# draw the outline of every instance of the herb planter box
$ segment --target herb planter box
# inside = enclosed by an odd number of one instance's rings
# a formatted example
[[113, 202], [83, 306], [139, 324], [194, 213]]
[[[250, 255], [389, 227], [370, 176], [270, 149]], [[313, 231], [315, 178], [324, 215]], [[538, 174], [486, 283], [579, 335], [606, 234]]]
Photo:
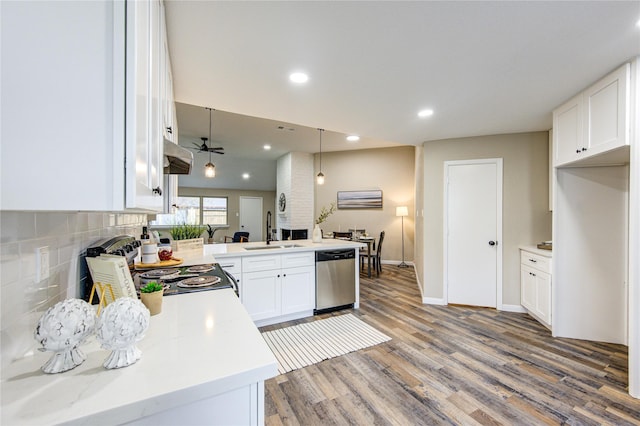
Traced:
[[179, 240], [174, 240], [171, 242], [172, 250], [176, 252], [188, 250], [202, 250], [204, 243], [203, 238], [197, 238], [193, 239]]

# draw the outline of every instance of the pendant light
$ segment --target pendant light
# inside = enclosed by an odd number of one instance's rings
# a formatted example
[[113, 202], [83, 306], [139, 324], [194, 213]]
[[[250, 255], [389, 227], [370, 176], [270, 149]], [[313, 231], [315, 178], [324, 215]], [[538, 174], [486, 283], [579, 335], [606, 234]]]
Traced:
[[[205, 166], [205, 176], [208, 178], [214, 178], [215, 176], [215, 167], [213, 163], [211, 161], [211, 151], [209, 151], [209, 161]], [[212, 123], [212, 110], [211, 108], [207, 108], [209, 111], [209, 140], [211, 143]]]
[[323, 173], [322, 172], [322, 133], [325, 129], [318, 128], [320, 136], [320, 146], [319, 159], [319, 163], [320, 167], [319, 168], [320, 172], [318, 174], [316, 178], [318, 186], [319, 185], [323, 185], [324, 183], [325, 177]]

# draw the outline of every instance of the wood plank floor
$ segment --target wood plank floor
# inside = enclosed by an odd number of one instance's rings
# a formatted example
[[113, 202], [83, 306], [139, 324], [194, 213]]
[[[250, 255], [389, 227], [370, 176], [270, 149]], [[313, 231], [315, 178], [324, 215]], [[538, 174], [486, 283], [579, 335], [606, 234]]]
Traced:
[[585, 425], [640, 425], [640, 402], [627, 394], [627, 347], [619, 345], [568, 339], [552, 338], [550, 332], [526, 314], [504, 312], [483, 308], [423, 305], [413, 270], [384, 265], [380, 278], [361, 277], [361, 305], [359, 310], [348, 310], [261, 328], [269, 330], [349, 312], [393, 338], [389, 342], [329, 360], [267, 380], [265, 388], [265, 419], [267, 425], [441, 425], [549, 425], [562, 424]]

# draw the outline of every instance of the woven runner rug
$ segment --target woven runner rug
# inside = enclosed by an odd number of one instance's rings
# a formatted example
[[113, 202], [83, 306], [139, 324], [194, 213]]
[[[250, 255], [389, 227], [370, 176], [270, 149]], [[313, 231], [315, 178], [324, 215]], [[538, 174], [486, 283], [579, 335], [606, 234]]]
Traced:
[[263, 337], [277, 359], [279, 373], [282, 374], [332, 358], [391, 340], [391, 338], [360, 320], [351, 314], [345, 314], [311, 322], [262, 333]]

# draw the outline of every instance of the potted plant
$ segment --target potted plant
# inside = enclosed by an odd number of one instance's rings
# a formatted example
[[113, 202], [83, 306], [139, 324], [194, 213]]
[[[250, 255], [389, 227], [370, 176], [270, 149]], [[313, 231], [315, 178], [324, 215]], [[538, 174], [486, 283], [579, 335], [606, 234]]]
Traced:
[[201, 249], [204, 243], [203, 238], [201, 237], [204, 228], [199, 225], [182, 224], [173, 227], [170, 231], [172, 239], [172, 247], [174, 251]]
[[150, 310], [150, 315], [155, 315], [161, 312], [162, 305], [162, 301], [164, 289], [162, 285], [155, 281], [153, 281], [148, 283], [140, 289], [140, 296], [141, 302]]
[[213, 244], [214, 242], [214, 233], [220, 228], [212, 228], [210, 224], [207, 225], [208, 242], [209, 244]]
[[319, 226], [322, 223], [332, 214], [336, 211], [336, 205], [334, 201], [328, 206], [330, 207], [324, 206], [322, 208], [319, 216], [315, 222], [315, 226], [312, 235], [312, 242], [318, 243], [322, 241], [322, 232]]

